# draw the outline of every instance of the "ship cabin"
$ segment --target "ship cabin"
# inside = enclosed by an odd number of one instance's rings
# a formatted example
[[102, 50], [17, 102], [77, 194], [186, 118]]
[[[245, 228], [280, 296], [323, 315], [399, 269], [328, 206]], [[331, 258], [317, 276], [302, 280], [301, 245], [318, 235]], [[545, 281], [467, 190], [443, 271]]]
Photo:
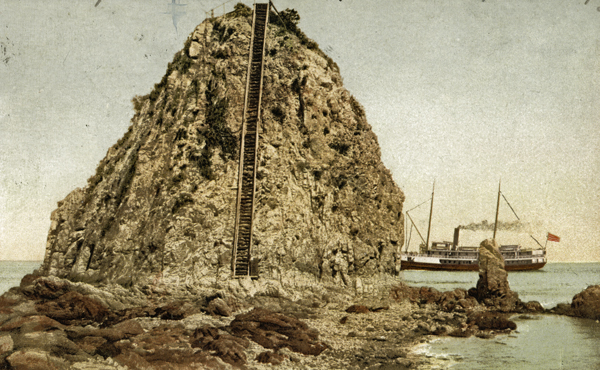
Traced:
[[454, 259], [477, 260], [478, 256], [478, 247], [471, 247], [463, 246], [457, 247], [455, 243], [447, 241], [441, 242], [433, 242], [430, 249], [426, 251], [426, 254], [431, 257], [451, 258]]

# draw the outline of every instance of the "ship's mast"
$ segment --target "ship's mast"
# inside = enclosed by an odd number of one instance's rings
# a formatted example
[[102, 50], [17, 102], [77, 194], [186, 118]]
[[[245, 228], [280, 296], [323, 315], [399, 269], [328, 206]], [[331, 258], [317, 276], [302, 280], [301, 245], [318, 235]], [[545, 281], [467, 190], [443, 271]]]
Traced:
[[499, 208], [501, 192], [500, 188], [501, 180], [499, 182], [498, 195], [497, 202], [497, 206], [496, 210], [494, 227], [493, 238], [495, 241], [498, 222]]
[[433, 207], [434, 194], [435, 186], [435, 182], [434, 180], [432, 192], [431, 203], [430, 211], [428, 228], [427, 235], [426, 245], [425, 245], [427, 250], [429, 249], [429, 245], [430, 235], [431, 226]]

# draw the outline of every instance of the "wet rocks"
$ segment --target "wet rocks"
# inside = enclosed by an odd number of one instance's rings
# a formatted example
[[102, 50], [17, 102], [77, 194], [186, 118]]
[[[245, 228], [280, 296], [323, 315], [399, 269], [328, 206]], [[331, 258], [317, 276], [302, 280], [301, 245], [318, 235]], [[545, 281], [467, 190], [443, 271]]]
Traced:
[[474, 311], [469, 314], [466, 322], [462, 323], [463, 324], [446, 334], [453, 337], [465, 337], [476, 336], [480, 338], [490, 338], [495, 335], [509, 332], [516, 329], [517, 327], [516, 323], [509, 319], [507, 314], [499, 312], [489, 311]]
[[276, 352], [270, 351], [267, 351], [260, 353], [256, 358], [257, 361], [261, 363], [269, 363], [273, 365], [279, 365], [285, 359], [284, 355]]
[[363, 305], [352, 305], [346, 309], [346, 312], [351, 313], [366, 313], [371, 311], [369, 308]]
[[470, 292], [463, 289], [458, 288], [452, 291], [440, 292], [433, 288], [429, 287], [412, 287], [406, 284], [402, 283], [392, 287], [390, 291], [390, 297], [399, 302], [405, 301], [405, 300], [422, 305], [435, 304], [442, 310], [446, 312], [463, 312], [474, 308], [479, 304], [475, 297], [471, 296]]
[[[258, 296], [241, 303], [222, 293], [186, 300], [178, 299], [170, 301], [164, 296], [160, 302], [149, 301], [149, 306], [132, 306], [116, 311], [106, 306], [107, 315], [82, 314], [83, 310], [52, 303], [64, 301], [64, 296], [73, 292], [74, 286], [58, 287], [61, 294], [54, 299], [26, 296], [24, 292], [31, 292], [27, 285], [13, 290], [0, 299], [4, 314], [0, 314], [0, 348], [6, 348], [0, 359], [1, 366], [18, 366], [24, 358], [50, 368], [87, 368], [118, 369], [126, 366], [131, 369], [175, 369], [256, 367], [263, 363], [296, 368], [364, 368], [376, 366], [416, 366], [420, 360], [409, 353], [408, 346], [429, 336], [449, 335], [489, 337], [514, 328], [504, 315], [486, 311], [487, 307], [479, 303], [464, 290], [441, 292], [431, 288], [411, 287], [400, 283], [388, 296], [395, 299], [377, 300], [338, 295], [292, 301], [282, 297]], [[52, 315], [63, 321], [55, 320], [35, 310], [62, 306], [67, 313]], [[86, 299], [75, 299], [81, 303], [94, 298], [81, 294]], [[279, 311], [253, 306], [260, 303]], [[466, 302], [474, 302], [473, 308], [465, 309]], [[105, 296], [94, 290], [94, 296]], [[89, 289], [79, 285], [81, 292]], [[72, 312], [80, 312], [72, 319]]]
[[227, 316], [231, 316], [232, 315], [232, 311], [231, 309], [224, 300], [220, 298], [217, 298], [210, 301], [206, 309], [207, 313], [211, 314], [212, 315]]
[[533, 313], [541, 313], [545, 311], [543, 307], [539, 302], [535, 301], [529, 301], [524, 304], [525, 311]]
[[600, 285], [595, 285], [587, 288], [583, 291], [574, 296], [571, 305], [573, 313], [576, 316], [599, 320], [600, 318]]
[[42, 332], [39, 331], [13, 336], [15, 348], [33, 348], [42, 350], [56, 356], [76, 355], [82, 350], [73, 341], [69, 340], [65, 332], [60, 330], [56, 330], [52, 331]]
[[203, 363], [210, 357], [209, 353], [202, 351], [198, 352], [191, 347], [190, 343], [192, 332], [186, 329], [179, 323], [170, 323], [166, 322], [144, 333], [131, 338], [127, 341], [114, 342], [114, 352], [112, 356], [118, 361], [122, 361], [135, 368], [143, 368], [150, 365], [160, 368], [171, 366], [178, 368], [192, 367]]
[[[478, 288], [472, 288], [468, 290], [460, 289], [456, 289], [452, 291], [440, 292], [433, 288], [427, 287], [412, 287], [405, 284], [398, 284], [391, 288], [390, 293], [390, 297], [399, 302], [407, 301], [423, 305], [434, 305], [444, 312], [466, 313], [476, 311], [495, 311], [507, 313], [540, 312], [545, 311], [539, 302], [533, 301], [525, 303], [518, 299], [518, 295], [510, 290], [506, 291], [495, 289], [490, 291], [483, 288], [487, 285], [481, 281], [486, 280], [487, 274], [482, 278], [480, 273], [480, 278], [478, 282]], [[507, 287], [507, 283], [503, 286]]]
[[307, 355], [318, 355], [327, 348], [327, 345], [318, 340], [318, 332], [314, 330], [309, 329], [305, 323], [295, 318], [260, 308], [255, 308], [248, 313], [236, 316], [230, 325], [233, 333], [239, 336], [251, 338], [255, 342], [269, 349], [275, 349], [288, 348], [295, 352], [297, 352]]
[[356, 305], [352, 305], [345, 310], [348, 313], [360, 313], [377, 312], [390, 309], [389, 308], [389, 306], [368, 307], [364, 305], [358, 305], [354, 304]]
[[2, 356], [6, 353], [11, 353], [14, 347], [14, 342], [11, 337], [10, 334], [4, 333], [5, 334], [0, 334], [0, 356]]
[[101, 322], [108, 314], [108, 308], [98, 301], [76, 292], [70, 291], [51, 301], [40, 303], [36, 306], [37, 311], [51, 318], [64, 324], [72, 324], [76, 323], [81, 325], [85, 325], [92, 322]]
[[584, 290], [573, 297], [571, 305], [563, 304], [559, 304], [548, 311], [550, 312], [558, 314], [600, 320], [600, 285], [594, 285], [588, 287]]
[[551, 313], [561, 315], [571, 315], [572, 313], [572, 309], [570, 304], [563, 303], [559, 303], [558, 305], [553, 308], [549, 309], [548, 312]]
[[515, 330], [517, 327], [516, 323], [510, 320], [506, 314], [496, 312], [485, 311], [481, 312], [474, 312], [468, 315], [467, 325], [475, 325], [481, 330]]
[[505, 269], [504, 259], [501, 254], [499, 249], [499, 245], [494, 239], [487, 239], [480, 244], [479, 251], [479, 279], [477, 283], [477, 297], [480, 301], [489, 297], [505, 297], [510, 291], [508, 280], [508, 275]]
[[[516, 329], [516, 325], [513, 321], [509, 320], [507, 315], [511, 313], [542, 313], [544, 309], [539, 302], [533, 301], [524, 303], [519, 299], [517, 294], [510, 290], [503, 260], [496, 243], [492, 240], [487, 240], [481, 243], [479, 280], [477, 286], [468, 290], [456, 289], [452, 291], [440, 292], [433, 288], [427, 287], [412, 287], [405, 284], [396, 284], [390, 291], [390, 297], [398, 302], [411, 302], [422, 307], [432, 306], [438, 311], [438, 316], [425, 318], [413, 315], [413, 319], [418, 320], [416, 331], [422, 334], [447, 335], [458, 337], [468, 337], [473, 335], [484, 338]], [[444, 317], [444, 314], [453, 314], [453, 317]]]
[[245, 364], [247, 359], [246, 355], [244, 351], [249, 345], [249, 341], [243, 338], [238, 337], [226, 334], [221, 334], [216, 337], [205, 346], [203, 348], [210, 351], [213, 354], [221, 358], [224, 362], [239, 366]]
[[[0, 314], [0, 368], [33, 369], [65, 369], [69, 368], [116, 369], [126, 366], [131, 369], [239, 368], [252, 361], [276, 364], [286, 360], [289, 356], [280, 354], [279, 350], [290, 350], [305, 356], [317, 356], [328, 347], [318, 339], [318, 332], [294, 317], [264, 309], [256, 309], [238, 314], [233, 321], [227, 317], [233, 315], [232, 309], [240, 310], [240, 305], [229, 297], [220, 298], [217, 294], [194, 300], [176, 300], [140, 307], [131, 307], [121, 310], [112, 310], [92, 297], [73, 291], [73, 286], [59, 281], [37, 284], [34, 279], [0, 297], [0, 304], [4, 313]], [[50, 286], [52, 288], [39, 290], [44, 298], [31, 293], [42, 286]]]
[[46, 316], [41, 315], [23, 316], [18, 315], [0, 325], [0, 331], [5, 332], [17, 332], [21, 334], [24, 334], [36, 331], [44, 331], [62, 329], [66, 326]]
[[60, 358], [50, 355], [47, 351], [33, 350], [20, 350], [13, 353], [6, 358], [6, 362], [10, 365], [11, 369], [20, 370], [37, 370], [60, 369], [68, 369], [68, 362]]

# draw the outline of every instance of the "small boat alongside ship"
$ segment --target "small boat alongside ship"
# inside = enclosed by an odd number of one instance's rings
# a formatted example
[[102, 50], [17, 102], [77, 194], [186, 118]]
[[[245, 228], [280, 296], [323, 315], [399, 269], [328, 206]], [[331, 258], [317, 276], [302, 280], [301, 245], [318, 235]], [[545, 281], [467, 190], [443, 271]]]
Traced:
[[[430, 247], [429, 242], [435, 185], [432, 192], [428, 231], [426, 241], [422, 236], [408, 212], [406, 213], [422, 240], [418, 253], [405, 251], [401, 254], [401, 270], [426, 270], [449, 271], [478, 271], [478, 264], [479, 250], [478, 246], [459, 246], [460, 227], [455, 228], [453, 242], [432, 242]], [[520, 271], [537, 270], [543, 268], [547, 261], [545, 247], [532, 237], [540, 245], [540, 249], [526, 249], [519, 245], [500, 245], [500, 251], [505, 261], [505, 270], [510, 271]], [[494, 239], [495, 239], [498, 222], [498, 214], [501, 192], [499, 186], [496, 219], [494, 225]], [[557, 237], [548, 233], [548, 240], [552, 240], [549, 236]]]

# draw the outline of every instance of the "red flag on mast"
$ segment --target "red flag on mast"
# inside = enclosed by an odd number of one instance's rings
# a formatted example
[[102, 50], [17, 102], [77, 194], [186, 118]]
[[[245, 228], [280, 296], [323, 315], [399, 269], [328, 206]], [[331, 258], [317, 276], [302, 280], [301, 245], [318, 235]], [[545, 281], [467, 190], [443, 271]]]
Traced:
[[553, 242], [560, 242], [560, 237], [550, 233], [547, 233], [547, 240]]

